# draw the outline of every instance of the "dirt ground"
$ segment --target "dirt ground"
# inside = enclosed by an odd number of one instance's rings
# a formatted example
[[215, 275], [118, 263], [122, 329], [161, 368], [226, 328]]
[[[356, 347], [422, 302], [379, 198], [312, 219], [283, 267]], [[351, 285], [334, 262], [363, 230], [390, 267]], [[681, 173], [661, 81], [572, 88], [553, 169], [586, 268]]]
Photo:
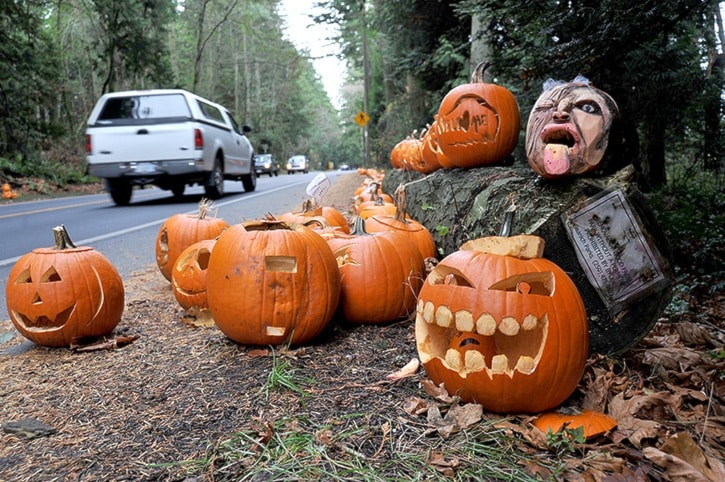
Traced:
[[[0, 481], [76, 481], [239, 480], [258, 460], [249, 455], [230, 464], [221, 451], [237, 433], [252, 434], [263, 445], [274, 431], [310, 432], [332, 461], [360, 457], [397, 480], [412, 480], [414, 473], [390, 465], [404, 452], [417, 453], [441, 478], [456, 477], [468, 465], [487, 462], [455, 456], [467, 432], [484, 425], [505, 431], [524, 459], [550, 460], [544, 436], [530, 425], [531, 416], [502, 417], [484, 412], [474, 423], [452, 422], [444, 415], [463, 405], [432, 390], [422, 369], [396, 381], [388, 377], [417, 356], [412, 320], [405, 320], [383, 326], [349, 326], [336, 319], [315, 343], [292, 349], [244, 346], [231, 342], [217, 328], [198, 326], [175, 302], [169, 284], [154, 265], [124, 280], [127, 307], [114, 336], [139, 336], [132, 342], [115, 348], [85, 352], [38, 347], [18, 335], [5, 313], [0, 318], [0, 384]], [[564, 458], [568, 471], [556, 475], [557, 480], [697, 480], [696, 475], [713, 478], [724, 474], [725, 436], [723, 333], [723, 299], [703, 296], [687, 300], [697, 306], [698, 317], [687, 313], [667, 314], [635, 349], [619, 360], [592, 355], [582, 382], [566, 406], [603, 410], [619, 423], [615, 430]], [[353, 191], [364, 177], [352, 173], [337, 180], [324, 202], [349, 213]], [[281, 363], [290, 368], [299, 384], [276, 389], [269, 377]], [[532, 479], [554, 477], [543, 465], [525, 464]], [[26, 418], [42, 423], [47, 430], [23, 429]], [[271, 476], [259, 480], [294, 480], [296, 476]]]

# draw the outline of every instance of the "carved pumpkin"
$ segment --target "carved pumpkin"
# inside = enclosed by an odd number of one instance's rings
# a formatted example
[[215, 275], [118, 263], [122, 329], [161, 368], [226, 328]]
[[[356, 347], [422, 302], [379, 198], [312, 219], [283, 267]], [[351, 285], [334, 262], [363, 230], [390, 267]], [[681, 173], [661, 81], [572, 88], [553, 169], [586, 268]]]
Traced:
[[91, 247], [75, 247], [63, 226], [54, 227], [55, 246], [51, 248], [38, 248], [20, 258], [11, 269], [6, 286], [6, 296], [8, 312], [13, 323], [21, 334], [38, 345], [53, 347], [68, 346], [82, 339], [110, 334], [120, 322], [124, 307], [124, 287], [119, 273], [106, 257]]
[[433, 172], [443, 167], [439, 160], [439, 156], [434, 149], [434, 145], [437, 147], [436, 141], [431, 139], [437, 134], [431, 132], [435, 125], [435, 121], [433, 125], [429, 125], [421, 134], [420, 139], [420, 155], [417, 163], [413, 165], [413, 169], [419, 172], [426, 174]]
[[364, 220], [357, 217], [350, 235], [339, 234], [326, 238], [336, 257], [341, 279], [340, 312], [348, 322], [358, 324], [380, 324], [397, 320], [414, 313], [416, 296], [422, 283], [424, 270], [423, 259], [418, 249], [408, 237], [398, 232], [390, 231], [367, 233], [364, 228]]
[[312, 218], [317, 217], [324, 217], [330, 225], [338, 228], [341, 232], [350, 233], [350, 228], [346, 218], [340, 211], [330, 206], [315, 206], [314, 200], [307, 200], [303, 202], [302, 211], [285, 213], [281, 214], [276, 218], [282, 221], [291, 222], [299, 224], [304, 224]]
[[211, 312], [218, 327], [229, 338], [239, 343], [259, 345], [298, 344], [306, 343], [321, 333], [334, 315], [340, 297], [340, 277], [335, 258], [330, 248], [321, 236], [310, 229], [294, 223], [255, 220], [232, 226], [220, 235], [210, 257], [207, 275], [207, 296]]
[[213, 249], [216, 243], [216, 239], [209, 239], [196, 242], [185, 249], [176, 260], [172, 273], [172, 291], [177, 302], [187, 311], [192, 309], [203, 310], [208, 309], [207, 290], [207, 275], [209, 260]]
[[[516, 98], [509, 90], [501, 86], [483, 82], [483, 73], [490, 63], [481, 63], [474, 71], [470, 82], [453, 88], [443, 99], [435, 119], [438, 144], [446, 159], [453, 167], [469, 168], [490, 165], [503, 160], [512, 153], [518, 141], [520, 129], [520, 115]], [[440, 164], [445, 166], [444, 162], [439, 159]]]
[[412, 169], [414, 165], [420, 162], [420, 154], [421, 142], [416, 136], [416, 132], [413, 133], [395, 145], [391, 151], [391, 164], [394, 168], [403, 169]]
[[185, 248], [201, 240], [216, 238], [228, 225], [224, 220], [210, 216], [212, 202], [206, 199], [202, 199], [199, 204], [198, 214], [176, 214], [167, 219], [160, 228], [156, 240], [155, 248], [157, 265], [165, 278], [171, 281], [173, 267], [178, 257]]
[[583, 427], [583, 434], [586, 439], [594, 438], [598, 436], [602, 435], [616, 427], [617, 423], [610, 417], [600, 412], [589, 410], [582, 410], [582, 413], [570, 414], [554, 412], [545, 413], [536, 418], [532, 423], [540, 430], [546, 433], [550, 430], [554, 433], [561, 431], [565, 428], [572, 429]]
[[539, 412], [559, 405], [574, 391], [583, 373], [588, 349], [587, 320], [584, 305], [576, 287], [568, 276], [552, 262], [542, 258], [543, 239], [533, 236], [516, 236], [511, 238], [493, 237], [470, 241], [436, 265], [429, 274], [419, 294], [416, 322], [416, 337], [419, 356], [431, 380], [437, 384], [443, 383], [450, 394], [459, 394], [463, 400], [479, 403], [487, 410], [500, 413]]
[[617, 105], [609, 95], [590, 85], [587, 80], [581, 78], [569, 83], [558, 84], [544, 91], [534, 105], [527, 124], [526, 135], [526, 150], [529, 163], [533, 170], [544, 178], [551, 179], [579, 175], [596, 169], [601, 162], [608, 144], [609, 132], [614, 119], [618, 114]]

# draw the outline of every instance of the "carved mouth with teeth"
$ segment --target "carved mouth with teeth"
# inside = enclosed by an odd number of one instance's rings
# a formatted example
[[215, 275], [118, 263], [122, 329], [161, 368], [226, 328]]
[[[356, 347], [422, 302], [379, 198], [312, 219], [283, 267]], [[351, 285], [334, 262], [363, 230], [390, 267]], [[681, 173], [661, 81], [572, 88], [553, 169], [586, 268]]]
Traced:
[[[515, 371], [527, 375], [534, 371], [542, 355], [548, 332], [548, 314], [527, 313], [520, 319], [514, 316], [503, 316], [498, 319], [491, 313], [485, 312], [476, 315], [467, 309], [453, 311], [446, 305], [435, 306], [432, 302], [420, 299], [417, 306], [417, 329], [429, 342], [420, 353], [423, 363], [427, 357], [440, 357], [445, 367], [465, 377], [472, 372], [485, 372], [488, 376], [505, 375], [512, 377]], [[552, 292], [554, 279], [551, 273], [532, 273], [528, 275], [517, 275], [494, 285], [490, 289], [512, 293], [545, 295]], [[442, 284], [454, 284], [458, 286], [465, 278], [449, 274], [442, 280]], [[433, 279], [432, 284], [438, 283]]]

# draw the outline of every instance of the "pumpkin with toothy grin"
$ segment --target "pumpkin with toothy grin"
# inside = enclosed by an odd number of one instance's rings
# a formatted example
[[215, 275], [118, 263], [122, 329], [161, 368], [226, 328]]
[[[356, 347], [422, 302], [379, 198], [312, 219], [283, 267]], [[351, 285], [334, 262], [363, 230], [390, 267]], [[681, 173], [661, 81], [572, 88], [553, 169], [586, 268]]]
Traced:
[[494, 237], [468, 241], [458, 251], [444, 258], [429, 274], [419, 294], [416, 317], [416, 338], [419, 355], [431, 380], [438, 385], [442, 383], [451, 395], [459, 395], [463, 400], [482, 404], [487, 411], [503, 413], [533, 413], [556, 407], [572, 394], [582, 376], [588, 351], [588, 328], [584, 304], [574, 283], [556, 264], [543, 258], [543, 240], [535, 236], [516, 236], [510, 238]]

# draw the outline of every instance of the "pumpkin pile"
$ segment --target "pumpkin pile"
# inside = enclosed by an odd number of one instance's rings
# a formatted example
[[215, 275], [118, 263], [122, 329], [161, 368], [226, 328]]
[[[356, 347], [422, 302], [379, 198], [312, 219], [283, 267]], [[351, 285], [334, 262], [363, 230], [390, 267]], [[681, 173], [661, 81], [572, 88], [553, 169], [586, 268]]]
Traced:
[[18, 197], [18, 195], [11, 187], [9, 183], [4, 183], [2, 187], [2, 195], [3, 199], [14, 199]]
[[482, 62], [473, 71], [470, 83], [459, 85], [451, 90], [444, 96], [433, 122], [417, 138], [415, 132], [394, 146], [391, 152], [391, 163], [394, 168], [407, 169], [425, 173], [429, 173], [441, 168], [472, 168], [492, 165], [502, 161], [513, 152], [517, 144], [520, 130], [520, 112], [515, 96], [503, 86], [484, 82], [484, 72], [490, 66], [490, 62]]

